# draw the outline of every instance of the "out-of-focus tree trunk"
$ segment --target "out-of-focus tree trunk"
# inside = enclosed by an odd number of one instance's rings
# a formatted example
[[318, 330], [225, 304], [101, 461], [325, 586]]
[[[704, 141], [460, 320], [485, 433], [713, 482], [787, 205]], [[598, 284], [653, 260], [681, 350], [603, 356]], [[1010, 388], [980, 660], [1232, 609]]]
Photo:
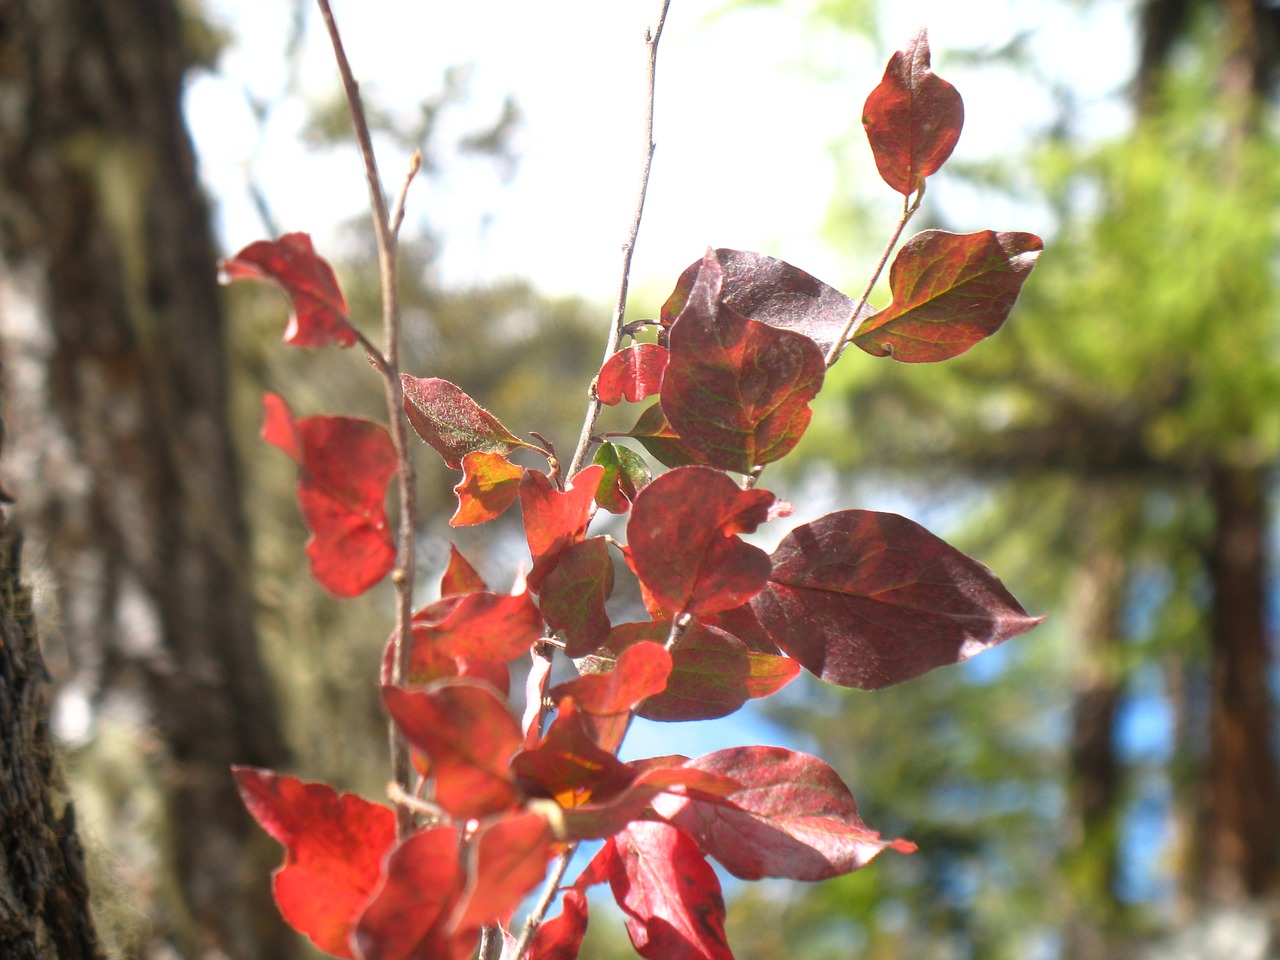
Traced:
[[39, 646], [29, 590], [21, 580], [21, 539], [5, 507], [0, 514], [0, 839], [0, 955], [9, 960], [96, 960], [100, 957], [89, 904], [82, 850], [77, 836], [73, 808], [63, 796], [48, 725], [50, 683]]
[[208, 219], [179, 105], [187, 60], [183, 21], [174, 0], [10, 0], [0, 4], [0, 326], [6, 358], [11, 450], [8, 479], [21, 504], [28, 539], [56, 588], [56, 619], [50, 629], [68, 652], [60, 681], [99, 710], [135, 711], [158, 732], [162, 750], [148, 761], [165, 785], [165, 856], [172, 875], [146, 878], [149, 889], [125, 894], [160, 911], [152, 920], [154, 932], [187, 957], [284, 958], [295, 943], [274, 914], [257, 834], [240, 804], [227, 768], [232, 762], [281, 766], [287, 756], [254, 633], [246, 541], [226, 412], [223, 326]]
[[1232, 902], [1272, 892], [1280, 885], [1276, 862], [1280, 849], [1280, 803], [1271, 738], [1273, 704], [1269, 686], [1270, 670], [1265, 615], [1267, 511], [1265, 474], [1262, 469], [1215, 468], [1209, 488], [1217, 522], [1208, 560], [1213, 589], [1209, 747], [1194, 851], [1192, 880], [1202, 899], [1214, 902]]
[[1084, 545], [1071, 599], [1072, 618], [1080, 663], [1075, 680], [1068, 762], [1070, 845], [1065, 860], [1073, 891], [1072, 910], [1063, 932], [1064, 954], [1076, 960], [1101, 960], [1113, 956], [1112, 939], [1122, 906], [1116, 895], [1122, 768], [1115, 746], [1115, 724], [1125, 684], [1120, 654], [1122, 615], [1127, 589], [1125, 551], [1129, 548], [1120, 533], [1096, 516], [1084, 518]]

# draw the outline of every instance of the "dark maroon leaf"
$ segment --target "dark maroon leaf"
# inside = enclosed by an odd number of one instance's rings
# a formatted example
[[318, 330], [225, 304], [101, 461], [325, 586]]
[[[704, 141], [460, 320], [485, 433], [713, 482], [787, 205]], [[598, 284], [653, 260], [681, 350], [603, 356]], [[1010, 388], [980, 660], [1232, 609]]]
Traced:
[[662, 384], [661, 409], [679, 437], [712, 466], [744, 473], [785, 456], [799, 441], [811, 418], [809, 404], [821, 387], [825, 371], [824, 354], [809, 337], [749, 319], [719, 303], [723, 271], [709, 250], [683, 310], [670, 330], [670, 361]]
[[930, 53], [926, 30], [921, 28], [908, 44], [890, 59], [881, 82], [869, 96], [864, 107], [863, 122], [880, 174], [889, 186], [905, 196], [917, 191], [925, 179], [941, 167], [956, 145], [963, 125], [964, 111], [962, 99], [953, 86], [933, 73], [930, 67]]
[[742, 642], [724, 631], [694, 622], [671, 653], [672, 667], [664, 689], [652, 695], [636, 707], [636, 714], [647, 719], [667, 722], [715, 719], [735, 712], [749, 699], [769, 696], [790, 682], [799, 672], [801, 664], [789, 658], [751, 652]]
[[481, 452], [505, 456], [518, 447], [530, 445], [516, 438], [492, 415], [454, 384], [438, 378], [418, 378], [402, 374], [404, 406], [410, 422], [421, 438], [439, 452], [449, 468], [462, 469], [462, 457], [470, 453]]
[[626, 916], [626, 926], [636, 952], [649, 960], [733, 960], [724, 929], [725, 908], [718, 878], [703, 857], [696, 843], [674, 827], [659, 822], [634, 822], [614, 838], [617, 853], [609, 879], [617, 903]]
[[1029, 616], [991, 571], [908, 519], [892, 514], [853, 510], [832, 514], [789, 532], [773, 555], [769, 587], [750, 602], [749, 614], [759, 627], [802, 665], [829, 682], [843, 686], [874, 689], [906, 681], [941, 666], [957, 663], [1033, 628], [1042, 618]]
[[345, 347], [356, 343], [356, 333], [348, 321], [348, 308], [331, 266], [315, 253], [310, 237], [305, 233], [284, 234], [278, 241], [261, 241], [251, 244], [221, 263], [221, 275], [224, 282], [246, 279], [271, 280], [283, 287], [290, 298], [292, 310], [283, 341], [289, 345], [314, 347], [332, 344]]
[[916, 848], [906, 840], [886, 841], [860, 821], [853, 796], [834, 770], [817, 758], [777, 747], [754, 746], [718, 751], [688, 762], [688, 766], [735, 779], [742, 784], [741, 790], [717, 802], [666, 794], [655, 801], [655, 810], [694, 838], [703, 851], [716, 858], [733, 876], [754, 881], [767, 876], [812, 881], [826, 879], [859, 869], [887, 847], [910, 853]]
[[650, 343], [641, 343], [615, 352], [602, 366], [596, 382], [596, 395], [602, 403], [612, 406], [624, 400], [635, 403], [659, 392], [668, 357], [666, 348]]
[[[723, 272], [719, 304], [753, 320], [805, 335], [815, 342], [824, 356], [852, 317], [856, 302], [839, 291], [789, 263], [762, 254], [721, 247], [713, 253]], [[703, 262], [699, 259], [685, 269], [661, 311], [661, 323], [668, 328], [684, 308]], [[863, 319], [875, 312], [864, 304], [858, 319]]]
[[1033, 234], [984, 231], [964, 236], [931, 229], [916, 236], [901, 248], [890, 270], [890, 281], [894, 302], [865, 321], [852, 340], [866, 352], [906, 362], [935, 362], [955, 357], [997, 331], [1005, 321], [1043, 247], [1041, 239]]
[[790, 512], [790, 507], [762, 489], [741, 490], [727, 475], [706, 467], [691, 466], [674, 469], [654, 480], [637, 498], [627, 527], [631, 563], [640, 580], [665, 608], [677, 613], [710, 614], [740, 605], [764, 587], [769, 575], [769, 559], [763, 551], [741, 540], [736, 534], [754, 531], [759, 524]]

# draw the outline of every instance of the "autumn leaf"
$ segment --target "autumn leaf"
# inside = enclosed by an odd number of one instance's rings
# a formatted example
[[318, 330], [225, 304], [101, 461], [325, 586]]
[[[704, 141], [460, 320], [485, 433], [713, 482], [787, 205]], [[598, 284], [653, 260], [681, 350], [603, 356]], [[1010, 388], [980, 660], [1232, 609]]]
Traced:
[[595, 388], [597, 398], [606, 405], [616, 405], [625, 399], [633, 404], [659, 392], [669, 356], [666, 348], [650, 343], [639, 343], [615, 352], [603, 365], [597, 377]]
[[616, 902], [625, 914], [627, 931], [637, 952], [649, 960], [733, 960], [724, 929], [725, 910], [719, 880], [694, 841], [674, 827], [658, 822], [633, 822], [614, 838], [617, 853], [609, 879]]
[[754, 746], [726, 749], [689, 761], [687, 766], [735, 779], [742, 785], [740, 790], [714, 802], [668, 794], [654, 800], [655, 811], [695, 839], [701, 849], [718, 860], [733, 875], [750, 881], [773, 876], [814, 882], [858, 870], [886, 848], [912, 853], [916, 846], [903, 840], [885, 841], [860, 820], [852, 793], [832, 768], [815, 757], [777, 747]]
[[220, 273], [223, 282], [250, 279], [271, 281], [281, 286], [289, 296], [292, 310], [283, 341], [288, 345], [314, 347], [332, 344], [344, 347], [354, 344], [358, 338], [348, 319], [348, 307], [331, 267], [326, 261], [316, 255], [309, 234], [291, 233], [282, 236], [278, 241], [259, 241], [247, 246], [234, 256], [222, 261]]
[[674, 467], [706, 463], [705, 458], [687, 444], [671, 426], [663, 412], [660, 402], [655, 402], [642, 413], [627, 435], [639, 441], [651, 455], [666, 467]]
[[[597, 744], [607, 751], [616, 751], [622, 740], [631, 711], [645, 699], [661, 693], [666, 687], [672, 668], [672, 657], [659, 642], [638, 642], [621, 651], [611, 669], [586, 674], [553, 688], [551, 695], [554, 700], [570, 695], [578, 705], [590, 733]], [[649, 624], [662, 630], [664, 626]]]
[[674, 469], [654, 480], [637, 498], [627, 528], [631, 562], [639, 578], [663, 606], [678, 613], [706, 615], [740, 605], [764, 587], [769, 577], [769, 560], [764, 551], [741, 540], [736, 534], [754, 531], [759, 524], [790, 512], [790, 507], [762, 489], [742, 490], [727, 476], [711, 468], [693, 466]]
[[298, 499], [305, 522], [313, 535], [306, 548], [314, 578], [335, 596], [354, 597], [366, 591], [383, 578], [395, 565], [396, 551], [385, 509], [386, 491], [397, 469], [397, 457], [389, 433], [381, 424], [359, 418], [320, 416], [296, 420], [284, 399], [269, 392], [263, 396], [264, 415], [263, 438], [283, 450], [299, 464]]
[[905, 362], [936, 362], [958, 356], [1002, 327], [1044, 245], [1035, 234], [982, 232], [964, 235], [929, 229], [916, 236], [901, 248], [889, 272], [893, 303], [866, 320], [852, 339], [865, 352]]
[[455, 527], [481, 524], [497, 517], [507, 510], [517, 498], [523, 469], [498, 454], [472, 451], [462, 458], [463, 479], [453, 488], [460, 504], [448, 524]]
[[401, 375], [405, 407], [410, 423], [421, 438], [439, 452], [448, 467], [461, 470], [463, 457], [470, 453], [481, 452], [505, 456], [517, 448], [533, 446], [514, 436], [490, 413], [454, 384], [439, 378], [419, 378]]
[[246, 767], [232, 767], [236, 782], [247, 809], [271, 837], [285, 846], [285, 861], [275, 874], [272, 889], [285, 922], [309, 938], [322, 951], [343, 958], [353, 958], [349, 941], [352, 928], [382, 876], [382, 859], [397, 837], [394, 812], [349, 793], [339, 793], [327, 784], [306, 782], [270, 771]]
[[788, 532], [773, 555], [768, 588], [752, 598], [749, 605], [712, 622], [731, 632], [746, 618], [755, 622], [749, 628], [769, 637], [811, 672], [839, 686], [873, 689], [903, 682], [941, 666], [958, 663], [1033, 628], [1042, 619], [1028, 615], [991, 571], [908, 519], [892, 514], [852, 510], [831, 514]]
[[592, 464], [580, 471], [563, 491], [557, 490], [548, 477], [539, 471], [527, 470], [521, 481], [519, 494], [527, 541], [534, 564], [528, 578], [531, 588], [538, 590], [543, 579], [559, 559], [560, 554], [571, 544], [582, 541], [595, 508], [595, 496], [604, 468]]
[[604, 469], [595, 497], [596, 503], [605, 510], [617, 514], [626, 514], [638, 494], [652, 479], [651, 471], [642, 456], [627, 448], [610, 442], [601, 442], [592, 461]]
[[606, 602], [612, 593], [614, 585], [614, 567], [607, 542], [603, 537], [594, 537], [570, 544], [559, 553], [555, 564], [540, 585], [540, 610], [548, 625], [564, 633], [566, 640], [565, 653], [572, 658], [580, 658], [600, 646], [609, 634], [611, 623], [606, 608]]
[[362, 960], [417, 960], [428, 957], [432, 960], [471, 960], [479, 939], [479, 929], [459, 930], [450, 922], [468, 877], [459, 857], [460, 843], [455, 827], [442, 825], [423, 829], [409, 836], [392, 850], [386, 861], [386, 879], [360, 917], [353, 933], [353, 939]]
[[800, 440], [812, 416], [809, 404], [824, 383], [825, 363], [822, 352], [810, 337], [752, 320], [721, 304], [722, 270], [713, 253], [708, 250], [685, 305], [669, 332], [670, 358], [662, 385], [661, 408], [678, 437], [710, 465], [746, 474], [787, 454]]
[[522, 737], [519, 725], [502, 699], [486, 684], [460, 679], [438, 681], [422, 689], [408, 690], [390, 686], [383, 687], [383, 698], [387, 711], [412, 746], [429, 757], [435, 781], [435, 801], [452, 816], [462, 819], [479, 818], [515, 807], [518, 798], [507, 765], [521, 745]]
[[880, 175], [891, 188], [907, 197], [918, 190], [926, 178], [938, 170], [950, 156], [959, 138], [964, 118], [963, 100], [953, 86], [932, 72], [927, 31], [922, 27], [909, 43], [891, 57], [880, 84], [870, 94], [864, 106], [863, 123]]
[[[721, 271], [720, 305], [751, 319], [777, 328], [802, 334], [815, 342], [824, 356], [846, 327], [857, 304], [853, 299], [789, 263], [762, 254], [721, 247], [713, 252]], [[681, 274], [673, 292], [661, 309], [661, 323], [668, 328], [684, 308], [703, 263], [698, 259]], [[869, 316], [875, 311], [863, 305], [858, 320]]]

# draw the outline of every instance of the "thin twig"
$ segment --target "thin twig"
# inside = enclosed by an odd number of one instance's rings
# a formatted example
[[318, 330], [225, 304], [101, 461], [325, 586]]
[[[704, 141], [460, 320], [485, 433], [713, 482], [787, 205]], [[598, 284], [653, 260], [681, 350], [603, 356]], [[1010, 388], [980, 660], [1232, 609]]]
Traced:
[[[372, 353], [383, 379], [390, 433], [397, 456], [399, 515], [397, 566], [392, 575], [397, 597], [397, 610], [392, 682], [399, 685], [406, 674], [411, 643], [412, 593], [415, 571], [415, 532], [414, 473], [402, 407], [403, 397], [398, 365], [400, 324], [396, 270], [397, 231], [403, 208], [403, 199], [414, 171], [413, 167], [397, 202], [397, 219], [393, 228], [377, 166], [367, 119], [355, 80], [328, 0], [317, 0], [334, 52], [367, 179], [378, 254], [381, 288], [384, 353]], [[395, 723], [389, 722], [389, 735], [394, 780], [407, 795], [412, 794], [412, 770], [408, 745]], [[414, 831], [413, 811], [397, 805], [397, 832], [403, 838]]]
[[413, 813], [421, 815], [432, 822], [443, 822], [449, 819], [448, 813], [438, 805], [406, 793], [398, 782], [392, 781], [387, 788], [388, 798], [398, 807], [405, 807]]
[[557, 893], [572, 858], [578, 847], [578, 843], [573, 843], [561, 854], [538, 899], [525, 922], [515, 948], [512, 960], [523, 960], [537, 930], [543, 921]]
[[[623, 322], [627, 300], [631, 262], [641, 223], [655, 147], [653, 137], [656, 67], [658, 47], [670, 1], [663, 0], [656, 26], [646, 34], [645, 41], [648, 50], [647, 93], [645, 124], [645, 147], [638, 195], [627, 239], [622, 248], [623, 253], [621, 277], [604, 357], [605, 361], [616, 352], [621, 342]], [[570, 479], [581, 469], [591, 445], [594, 431], [600, 415], [602, 405], [593, 389], [590, 394], [586, 419], [567, 474]]]
[[840, 334], [831, 345], [825, 358], [825, 364], [828, 369], [836, 362], [845, 344], [859, 321], [859, 315], [867, 302], [907, 224], [919, 208], [924, 196], [925, 188], [923, 180], [912, 203], [910, 196], [904, 196], [903, 212], [858, 303]]

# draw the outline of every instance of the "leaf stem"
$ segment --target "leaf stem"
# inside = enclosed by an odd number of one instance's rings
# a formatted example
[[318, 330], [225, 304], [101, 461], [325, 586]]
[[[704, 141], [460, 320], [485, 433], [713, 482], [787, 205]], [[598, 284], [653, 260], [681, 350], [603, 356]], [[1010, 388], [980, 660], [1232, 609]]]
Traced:
[[518, 940], [511, 960], [523, 960], [537, 930], [543, 921], [560, 886], [572, 858], [578, 847], [576, 842], [569, 845], [558, 859], [538, 899], [525, 922]]
[[[655, 148], [653, 133], [656, 69], [658, 46], [671, 0], [663, 0], [656, 26], [650, 31], [646, 31], [645, 41], [648, 53], [644, 156], [637, 198], [627, 239], [622, 248], [623, 254], [621, 276], [604, 357], [605, 361], [616, 352], [621, 342], [632, 258], [641, 223]], [[567, 473], [568, 479], [576, 474], [585, 461], [593, 439], [593, 434], [600, 415], [602, 405], [594, 390], [590, 390], [587, 414], [580, 437]]]
[[925, 192], [925, 181], [922, 180], [913, 202], [909, 196], [904, 196], [903, 212], [895, 228], [861, 297], [840, 334], [833, 342], [825, 358], [825, 364], [828, 369], [835, 363], [859, 321], [859, 317], [868, 300], [905, 228], [920, 206]]
[[[400, 684], [407, 671], [412, 621], [412, 594], [415, 575], [415, 532], [414, 471], [402, 409], [403, 399], [399, 368], [400, 319], [396, 267], [397, 238], [409, 186], [422, 161], [416, 153], [396, 202], [394, 220], [390, 214], [378, 170], [365, 110], [329, 1], [316, 0], [329, 33], [367, 179], [378, 254], [381, 291], [384, 352], [369, 353], [382, 376], [391, 437], [397, 456], [399, 518], [397, 564], [391, 578], [396, 590], [397, 610], [392, 676], [392, 683]], [[412, 794], [412, 772], [408, 743], [393, 722], [388, 723], [394, 781], [407, 796]], [[415, 828], [413, 811], [404, 805], [396, 805], [398, 836], [407, 837]]]

